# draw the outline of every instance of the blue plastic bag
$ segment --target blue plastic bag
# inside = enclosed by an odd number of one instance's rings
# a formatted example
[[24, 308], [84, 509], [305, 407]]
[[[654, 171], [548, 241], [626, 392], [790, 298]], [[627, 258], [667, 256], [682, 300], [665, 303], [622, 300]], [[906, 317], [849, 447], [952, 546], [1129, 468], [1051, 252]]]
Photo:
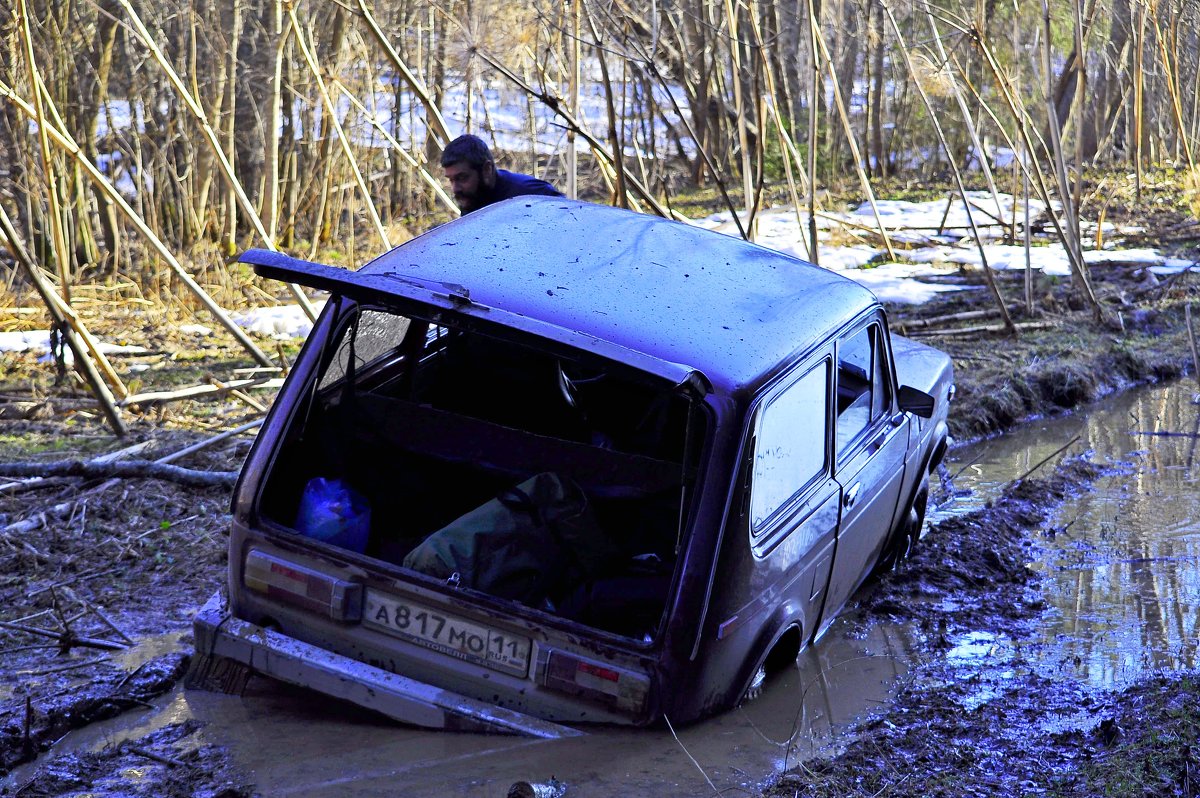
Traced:
[[327, 479], [323, 477], [315, 477], [308, 482], [302, 494], [296, 524], [297, 530], [304, 535], [340, 547], [360, 553], [364, 552], [368, 541], [370, 526], [370, 508], [366, 498], [340, 479]]

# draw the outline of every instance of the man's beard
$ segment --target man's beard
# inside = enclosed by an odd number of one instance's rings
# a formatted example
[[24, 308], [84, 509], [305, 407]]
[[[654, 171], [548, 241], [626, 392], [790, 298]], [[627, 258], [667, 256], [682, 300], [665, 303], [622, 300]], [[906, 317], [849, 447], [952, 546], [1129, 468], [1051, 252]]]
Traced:
[[461, 212], [465, 212], [473, 210], [477, 208], [478, 192], [472, 194], [460, 193], [455, 193], [453, 197]]

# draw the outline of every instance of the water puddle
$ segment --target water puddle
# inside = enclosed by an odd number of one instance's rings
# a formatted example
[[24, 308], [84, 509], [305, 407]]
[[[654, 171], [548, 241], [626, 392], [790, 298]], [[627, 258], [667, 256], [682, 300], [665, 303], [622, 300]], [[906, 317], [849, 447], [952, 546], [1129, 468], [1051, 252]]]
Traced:
[[[63, 749], [90, 750], [193, 717], [205, 723], [203, 738], [227, 746], [236, 762], [264, 794], [275, 796], [498, 796], [516, 781], [566, 783], [569, 796], [753, 794], [763, 781], [811, 756], [835, 752], [843, 729], [884, 704], [905, 680], [916, 649], [911, 628], [877, 622], [864, 629], [839, 620], [795, 665], [768, 681], [761, 696], [741, 708], [679, 730], [590, 729], [585, 737], [556, 741], [424, 731], [403, 727], [346, 704], [263, 679], [253, 679], [244, 697], [178, 690], [162, 698], [151, 712], [133, 713], [71, 734]], [[1100, 478], [1092, 491], [1066, 502], [1050, 523], [1052, 531], [1039, 537], [1038, 559], [1029, 566], [1043, 571], [1047, 615], [1034, 640], [1017, 642], [984, 629], [949, 641], [947, 678], [966, 679], [987, 674], [964, 699], [964, 712], [975, 709], [1013, 678], [1012, 662], [1052, 677], [1069, 675], [1095, 687], [1112, 687], [1154, 671], [1195, 666], [1200, 611], [1200, 491], [1196, 491], [1199, 415], [1190, 384], [1146, 389], [1112, 399], [1085, 414], [1034, 423], [1010, 435], [953, 451], [950, 464], [957, 496], [934, 514], [958, 513], [981, 505], [1046, 460], [1046, 474], [1064, 451], [1093, 450], [1095, 459], [1124, 464], [1118, 473]], [[185, 644], [176, 638], [146, 642], [125, 666]]]
[[1050, 521], [1050, 529], [1038, 539], [1041, 556], [1030, 566], [1042, 570], [1045, 599], [1051, 610], [1030, 654], [1045, 675], [1068, 674], [1096, 687], [1118, 687], [1154, 672], [1194, 667], [1197, 663], [1197, 635], [1200, 630], [1200, 461], [1200, 408], [1193, 401], [1194, 387], [1190, 382], [1144, 389], [1112, 398], [1084, 414], [1036, 423], [1011, 435], [955, 451], [950, 465], [956, 489], [973, 492], [942, 511], [980, 504], [1010, 480], [1020, 477], [1046, 458], [1075, 439], [1068, 452], [1093, 451], [1096, 459], [1121, 466], [1120, 473], [1100, 478], [1087, 493], [1066, 502]]

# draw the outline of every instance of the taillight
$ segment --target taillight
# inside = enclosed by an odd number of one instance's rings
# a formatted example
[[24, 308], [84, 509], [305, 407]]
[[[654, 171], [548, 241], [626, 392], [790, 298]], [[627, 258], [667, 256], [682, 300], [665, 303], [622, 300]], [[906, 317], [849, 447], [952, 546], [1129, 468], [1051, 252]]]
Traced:
[[650, 685], [649, 678], [644, 674], [617, 667], [609, 663], [596, 662], [551, 649], [542, 649], [539, 656], [539, 681], [547, 688], [572, 695], [630, 713], [640, 712], [644, 708]]
[[251, 549], [246, 557], [243, 579], [247, 588], [277, 600], [345, 622], [356, 622], [361, 620], [363, 600], [363, 585], [337, 578], [257, 550]]

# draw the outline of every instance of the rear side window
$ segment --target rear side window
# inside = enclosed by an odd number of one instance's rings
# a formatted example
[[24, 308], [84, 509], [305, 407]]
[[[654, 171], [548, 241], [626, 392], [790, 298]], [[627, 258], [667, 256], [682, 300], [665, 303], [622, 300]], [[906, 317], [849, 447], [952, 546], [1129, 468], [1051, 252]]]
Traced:
[[397, 353], [409, 327], [409, 320], [402, 316], [379, 310], [359, 308], [357, 320], [357, 331], [351, 323], [340, 338], [333, 359], [321, 379], [320, 388], [325, 388], [342, 380], [348, 372], [351, 355], [353, 352], [355, 371], [361, 370], [388, 354]]
[[755, 434], [750, 508], [752, 528], [756, 533], [794, 497], [826, 472], [828, 463], [826, 448], [826, 413], [831, 363], [826, 359], [807, 372], [761, 409]]

